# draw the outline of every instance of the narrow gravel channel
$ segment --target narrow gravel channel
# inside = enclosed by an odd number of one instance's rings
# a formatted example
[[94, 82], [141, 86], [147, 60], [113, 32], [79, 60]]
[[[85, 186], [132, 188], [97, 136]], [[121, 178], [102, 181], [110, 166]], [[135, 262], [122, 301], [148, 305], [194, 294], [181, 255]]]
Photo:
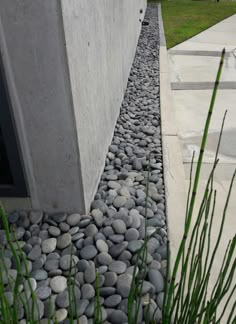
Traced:
[[[128, 322], [127, 312], [129, 288], [131, 284], [137, 250], [142, 246], [145, 233], [145, 208], [148, 167], [150, 160], [149, 192], [147, 200], [147, 235], [151, 235], [158, 229], [149, 241], [147, 258], [148, 270], [142, 291], [142, 306], [139, 313], [139, 324], [144, 321], [145, 310], [149, 299], [151, 317], [157, 307], [156, 322], [160, 320], [160, 310], [163, 298], [164, 280], [166, 268], [166, 247], [167, 233], [166, 224], [160, 122], [159, 75], [159, 51], [158, 6], [149, 4], [145, 19], [149, 24], [143, 26], [125, 95], [115, 129], [114, 136], [107, 155], [105, 166], [94, 201], [92, 202], [90, 215], [64, 214], [48, 215], [42, 212], [31, 211], [30, 213], [19, 211], [9, 215], [9, 222], [16, 230], [16, 236], [26, 256], [31, 283], [38, 301], [41, 323], [48, 323], [48, 318], [57, 319], [57, 323], [69, 323], [68, 317], [69, 307], [68, 280], [72, 250], [74, 267], [71, 272], [76, 281], [75, 292], [79, 324], [93, 323], [96, 268], [99, 274], [100, 298], [102, 306], [102, 316], [104, 323], [120, 324]], [[5, 262], [8, 271], [2, 271], [3, 279], [10, 303], [13, 302], [9, 276], [16, 277], [16, 266], [7, 244], [4, 231], [0, 229], [0, 243], [3, 247]], [[30, 289], [26, 283], [22, 283], [19, 294], [26, 296], [28, 303], [32, 302]], [[26, 323], [24, 309], [20, 305], [18, 313], [20, 324]], [[52, 304], [49, 308], [50, 300]]]

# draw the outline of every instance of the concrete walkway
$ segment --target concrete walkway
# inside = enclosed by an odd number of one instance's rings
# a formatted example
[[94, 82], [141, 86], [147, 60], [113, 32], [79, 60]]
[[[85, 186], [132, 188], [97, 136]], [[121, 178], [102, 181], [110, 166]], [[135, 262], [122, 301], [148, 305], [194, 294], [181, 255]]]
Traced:
[[[223, 68], [221, 80], [218, 91], [209, 134], [199, 188], [200, 195], [197, 202], [198, 204], [202, 195], [207, 178], [212, 167], [220, 129], [224, 113], [227, 108], [228, 112], [219, 153], [220, 161], [216, 172], [215, 183], [215, 189], [217, 189], [217, 203], [215, 219], [215, 223], [213, 227], [213, 241], [216, 239], [221, 219], [227, 193], [232, 175], [236, 167], [236, 14], [194, 37], [178, 45], [168, 51], [168, 55], [171, 90], [174, 105], [177, 132], [184, 169], [186, 188], [188, 185], [190, 164], [193, 151], [198, 152], [205, 122], [222, 49], [226, 47], [226, 56]], [[234, 236], [236, 229], [236, 183], [233, 190], [228, 210], [227, 218], [221, 243], [215, 266], [212, 275], [213, 281], [209, 284], [212, 286], [220, 268], [220, 265], [229, 239]]]

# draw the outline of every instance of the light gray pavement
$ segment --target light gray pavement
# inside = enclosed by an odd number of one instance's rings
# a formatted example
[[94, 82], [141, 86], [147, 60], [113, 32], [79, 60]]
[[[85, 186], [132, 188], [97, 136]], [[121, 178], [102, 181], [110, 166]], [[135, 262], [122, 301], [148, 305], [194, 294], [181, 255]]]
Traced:
[[[188, 187], [190, 163], [193, 151], [198, 153], [204, 126], [211, 97], [213, 85], [217, 72], [221, 50], [226, 47], [226, 56], [223, 68], [221, 81], [217, 95], [214, 112], [212, 118], [206, 149], [199, 187], [199, 195], [196, 202], [199, 205], [207, 178], [211, 170], [223, 116], [227, 108], [228, 112], [219, 153], [220, 162], [216, 172], [215, 183], [215, 189], [217, 189], [217, 201], [215, 221], [213, 228], [212, 244], [216, 240], [227, 193], [232, 175], [236, 167], [236, 34], [236, 14], [192, 38], [176, 46], [168, 51], [168, 66], [166, 66], [165, 55], [160, 54], [161, 62], [161, 94], [163, 135], [170, 133], [173, 139], [171, 144], [167, 144], [171, 137], [164, 137], [164, 142], [167, 159], [167, 189], [170, 196], [178, 195], [178, 183], [181, 193], [179, 204], [184, 204], [183, 188], [180, 181], [185, 182], [185, 192]], [[229, 239], [235, 235], [236, 229], [236, 183], [233, 188], [223, 235], [214, 267], [210, 284], [212, 286], [219, 271], [221, 262]], [[173, 200], [166, 203], [169, 208], [169, 227], [172, 239], [173, 234], [172, 252], [175, 256], [178, 246], [177, 242], [181, 239], [182, 233], [181, 229], [184, 219], [179, 209], [178, 202]], [[167, 91], [168, 85], [168, 77], [171, 90]], [[179, 175], [173, 176], [177, 170]], [[175, 184], [171, 185], [175, 176]], [[174, 116], [176, 124], [173, 126]], [[171, 116], [172, 123], [168, 117]]]

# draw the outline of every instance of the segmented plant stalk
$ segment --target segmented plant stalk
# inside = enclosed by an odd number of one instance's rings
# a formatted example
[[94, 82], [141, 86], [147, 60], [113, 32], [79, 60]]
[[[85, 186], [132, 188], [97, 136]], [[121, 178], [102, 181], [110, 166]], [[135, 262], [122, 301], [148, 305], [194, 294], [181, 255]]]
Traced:
[[[3, 208], [0, 202], [0, 216], [2, 220], [6, 235], [7, 241], [10, 247], [10, 249], [12, 253], [16, 263], [17, 268], [21, 269], [20, 268], [20, 261], [18, 256], [16, 252], [12, 243], [12, 242], [8, 225], [7, 219]], [[13, 294], [14, 294], [14, 299], [13, 303], [15, 304], [17, 299], [19, 282], [19, 278], [17, 274], [15, 286]], [[13, 321], [17, 322], [18, 318], [16, 309], [13, 309]]]
[[95, 300], [94, 317], [94, 324], [101, 324], [102, 322], [102, 307], [100, 301], [100, 296], [99, 279], [99, 274], [97, 270], [96, 271], [96, 283], [95, 281], [96, 287], [96, 296]]
[[74, 322], [73, 318], [75, 317], [77, 319], [77, 323], [78, 321], [77, 302], [75, 292], [75, 284], [76, 280], [75, 279], [75, 274], [73, 278], [72, 273], [72, 272], [75, 266], [76, 266], [74, 261], [73, 258], [73, 246], [71, 246], [70, 261], [70, 266], [68, 280], [67, 279], [68, 285], [69, 303], [69, 320], [70, 324], [73, 324]]
[[[142, 246], [135, 256], [137, 256], [133, 272], [132, 283], [131, 281], [131, 286], [128, 298], [128, 324], [136, 324], [138, 320], [139, 313], [141, 305], [142, 289], [146, 271], [147, 255], [147, 245], [148, 241], [147, 230], [147, 212], [148, 200], [149, 190], [150, 168], [150, 155], [148, 159], [147, 174], [146, 192], [145, 203], [145, 227], [144, 242]], [[147, 305], [147, 311], [144, 317], [150, 317], [149, 311], [150, 313], [150, 305]], [[139, 266], [141, 270], [137, 274], [138, 266]]]
[[218, 87], [223, 65], [225, 54], [225, 49], [223, 49], [217, 74], [213, 92], [208, 113], [205, 125], [204, 130], [199, 156], [197, 164], [196, 172], [194, 180], [193, 189], [190, 202], [188, 213], [185, 226], [184, 233], [174, 265], [170, 285], [167, 290], [168, 292], [164, 301], [164, 306], [163, 304], [164, 309], [163, 316], [164, 314], [163, 323], [168, 324], [171, 320], [170, 314], [171, 304], [173, 300], [175, 283], [176, 278], [179, 267], [180, 261], [184, 250], [190, 227], [192, 219], [193, 212], [195, 204], [195, 199], [198, 187], [204, 151], [209, 130], [209, 127], [213, 110]]

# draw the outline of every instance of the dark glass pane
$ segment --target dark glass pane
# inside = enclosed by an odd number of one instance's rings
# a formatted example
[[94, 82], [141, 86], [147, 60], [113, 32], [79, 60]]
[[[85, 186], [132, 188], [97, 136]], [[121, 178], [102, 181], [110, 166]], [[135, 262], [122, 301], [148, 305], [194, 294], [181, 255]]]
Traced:
[[0, 130], [0, 185], [11, 185], [13, 184], [13, 180], [12, 175], [10, 170], [9, 161], [7, 155], [6, 149], [4, 141], [2, 134], [1, 127]]

